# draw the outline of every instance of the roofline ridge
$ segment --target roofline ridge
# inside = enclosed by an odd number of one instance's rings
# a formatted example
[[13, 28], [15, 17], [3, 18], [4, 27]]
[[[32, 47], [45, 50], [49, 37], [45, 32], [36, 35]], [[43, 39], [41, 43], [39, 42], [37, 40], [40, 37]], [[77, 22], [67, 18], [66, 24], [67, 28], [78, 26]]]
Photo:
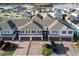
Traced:
[[50, 29], [59, 22], [56, 20], [53, 24], [53, 22], [47, 27]]
[[33, 22], [33, 20], [31, 20], [31, 21], [22, 26], [21, 25], [18, 29], [20, 30], [26, 26], [27, 26]]

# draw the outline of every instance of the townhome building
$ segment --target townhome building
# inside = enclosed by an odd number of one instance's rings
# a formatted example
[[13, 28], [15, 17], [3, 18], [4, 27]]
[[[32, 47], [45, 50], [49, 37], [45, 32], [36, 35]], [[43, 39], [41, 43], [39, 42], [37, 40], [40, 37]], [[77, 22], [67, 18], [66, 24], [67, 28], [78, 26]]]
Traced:
[[58, 21], [58, 19], [50, 17], [47, 13], [40, 13], [35, 15], [30, 19], [26, 18], [25, 20], [25, 18], [19, 19], [15, 19], [7, 18], [5, 21], [1, 22], [0, 23], [0, 40], [17, 40], [20, 41], [18, 40], [23, 41], [31, 41], [29, 40], [36, 41], [73, 41], [74, 30], [71, 29], [65, 25]]

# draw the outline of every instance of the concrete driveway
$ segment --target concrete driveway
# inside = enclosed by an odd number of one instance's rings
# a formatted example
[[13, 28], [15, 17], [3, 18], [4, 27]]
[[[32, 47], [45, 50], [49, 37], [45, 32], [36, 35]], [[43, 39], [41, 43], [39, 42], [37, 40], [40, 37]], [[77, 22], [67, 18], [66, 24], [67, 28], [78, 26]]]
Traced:
[[23, 56], [27, 54], [28, 47], [30, 42], [28, 41], [21, 41], [23, 42], [18, 42], [18, 47], [15, 51], [13, 55], [13, 56], [18, 55], [23, 55]]
[[73, 42], [67, 42], [63, 41], [61, 42], [55, 42], [56, 44], [56, 53], [53, 54], [53, 56], [79, 56], [79, 51], [74, 48], [75, 46], [74, 47]]
[[0, 57], [4, 51], [0, 50]]
[[55, 42], [55, 48], [53, 56], [67, 56], [66, 53], [66, 52], [65, 48], [61, 42]]
[[28, 56], [29, 55], [35, 55], [36, 56], [37, 55], [41, 55], [42, 47], [42, 42], [40, 41], [32, 41], [31, 44], [29, 52]]
[[74, 47], [73, 42], [62, 42], [64, 46], [64, 48], [65, 46], [67, 51], [66, 52], [68, 56], [79, 56], [79, 51], [78, 51], [74, 48], [75, 46]]

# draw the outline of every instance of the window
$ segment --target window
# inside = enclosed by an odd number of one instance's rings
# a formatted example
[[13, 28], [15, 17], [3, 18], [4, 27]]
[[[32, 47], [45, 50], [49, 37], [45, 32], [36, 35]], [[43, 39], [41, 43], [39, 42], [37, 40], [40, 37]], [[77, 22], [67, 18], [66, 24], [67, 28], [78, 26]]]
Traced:
[[36, 30], [32, 30], [32, 33], [36, 33]]
[[36, 31], [39, 33], [41, 33], [41, 30]]
[[57, 33], [57, 31], [52, 31], [52, 33]]
[[68, 34], [72, 34], [72, 31], [68, 31]]
[[66, 31], [62, 31], [62, 34], [66, 34]]
[[30, 30], [26, 30], [26, 33], [30, 33]]
[[23, 30], [21, 31], [20, 32], [20, 33], [24, 33], [24, 30]]
[[9, 31], [4, 31], [4, 33], [9, 33]]

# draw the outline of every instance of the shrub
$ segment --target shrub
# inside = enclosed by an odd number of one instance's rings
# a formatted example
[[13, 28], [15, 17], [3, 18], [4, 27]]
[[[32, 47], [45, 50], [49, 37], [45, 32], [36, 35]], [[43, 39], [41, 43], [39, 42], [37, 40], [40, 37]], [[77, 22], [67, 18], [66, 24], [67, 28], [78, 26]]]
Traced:
[[42, 53], [44, 56], [49, 56], [53, 53], [52, 48], [49, 48], [50, 45], [46, 44], [43, 46]]
[[18, 44], [8, 43], [8, 45], [7, 43], [3, 49], [5, 51], [14, 51], [16, 49], [17, 45]]
[[2, 55], [2, 56], [11, 55], [13, 54], [17, 47], [17, 44], [11, 43], [7, 43], [4, 47], [3, 49], [4, 51]]

